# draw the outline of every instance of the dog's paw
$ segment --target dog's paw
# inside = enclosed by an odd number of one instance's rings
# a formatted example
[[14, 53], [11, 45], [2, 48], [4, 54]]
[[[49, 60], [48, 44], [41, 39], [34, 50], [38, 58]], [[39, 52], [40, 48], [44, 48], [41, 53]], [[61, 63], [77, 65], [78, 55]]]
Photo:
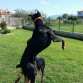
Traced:
[[15, 67], [18, 68], [22, 66], [20, 64]]

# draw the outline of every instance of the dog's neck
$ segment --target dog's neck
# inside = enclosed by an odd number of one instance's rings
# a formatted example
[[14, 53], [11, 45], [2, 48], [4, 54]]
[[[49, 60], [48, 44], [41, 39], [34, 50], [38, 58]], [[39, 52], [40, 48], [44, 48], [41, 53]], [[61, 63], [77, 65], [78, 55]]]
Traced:
[[43, 21], [41, 17], [39, 17], [34, 20], [35, 27], [41, 27], [39, 26], [43, 25]]

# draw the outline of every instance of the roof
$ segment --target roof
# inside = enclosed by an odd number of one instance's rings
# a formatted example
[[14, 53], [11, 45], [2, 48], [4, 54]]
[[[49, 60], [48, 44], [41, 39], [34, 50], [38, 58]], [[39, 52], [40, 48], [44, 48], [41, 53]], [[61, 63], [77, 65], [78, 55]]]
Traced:
[[14, 14], [7, 9], [5, 10], [0, 9], [0, 14], [10, 15]]

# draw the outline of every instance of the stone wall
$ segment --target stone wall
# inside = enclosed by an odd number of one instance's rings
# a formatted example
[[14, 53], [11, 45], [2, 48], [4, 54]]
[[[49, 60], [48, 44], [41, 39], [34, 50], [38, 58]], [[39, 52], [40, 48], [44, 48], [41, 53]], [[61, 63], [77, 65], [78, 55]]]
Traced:
[[18, 18], [12, 17], [10, 18], [0, 18], [0, 24], [2, 20], [3, 21], [6, 21], [7, 25], [8, 26], [15, 27], [19, 26], [23, 26], [23, 18]]

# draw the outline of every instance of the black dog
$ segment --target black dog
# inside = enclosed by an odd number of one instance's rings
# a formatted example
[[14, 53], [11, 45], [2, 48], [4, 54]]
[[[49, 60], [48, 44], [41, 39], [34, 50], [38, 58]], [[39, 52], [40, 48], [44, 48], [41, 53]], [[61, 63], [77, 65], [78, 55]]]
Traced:
[[34, 21], [35, 27], [35, 31], [34, 29], [33, 34], [30, 40], [28, 45], [26, 47], [22, 57], [20, 63], [19, 67], [21, 67], [25, 65], [25, 67], [27, 63], [34, 63], [35, 56], [39, 54], [37, 53], [39, 53], [49, 46], [51, 44], [51, 40], [55, 42], [62, 42], [62, 47], [64, 50], [65, 41], [55, 36], [55, 34], [52, 29], [47, 26], [44, 24], [43, 25], [43, 21], [41, 17], [41, 14], [37, 11], [38, 12], [32, 15], [29, 16], [31, 16], [33, 21]]
[[[42, 74], [42, 77], [41, 77], [41, 83], [43, 83], [44, 69], [45, 68], [45, 61], [44, 58], [41, 57], [37, 55], [35, 59], [36, 65], [38, 71], [41, 71]], [[36, 78], [33, 77], [34, 71], [33, 69], [34, 69], [34, 65], [33, 64], [29, 64], [32, 65], [31, 67], [33, 67], [30, 70], [27, 71], [28, 73], [27, 74], [28, 74], [27, 78], [25, 78], [25, 83], [28, 83], [29, 81]], [[16, 81], [15, 81], [15, 83], [18, 83], [21, 78], [23, 74], [23, 69]], [[33, 82], [33, 83], [35, 83]], [[31, 70], [32, 69], [32, 70]], [[32, 74], [31, 73], [32, 73]], [[30, 74], [31, 74], [31, 75]], [[32, 77], [33, 77], [33, 78]]]
[[[40, 13], [37, 11], [37, 13], [30, 15], [28, 16], [32, 16], [31, 17], [34, 22], [35, 26], [35, 31], [34, 29], [33, 34], [30, 40], [29, 41], [29, 45], [28, 43], [23, 54], [19, 65], [17, 65], [17, 67], [21, 67], [24, 72], [27, 72], [28, 69], [32, 68], [33, 72], [34, 70], [33, 75], [35, 71], [36, 74], [35, 70], [37, 68], [33, 66], [35, 65], [31, 65], [34, 64], [35, 59], [36, 55], [37, 55], [51, 44], [51, 40], [55, 42], [62, 42], [62, 49], [64, 49], [65, 43], [65, 41], [64, 40], [59, 38], [55, 36], [55, 34], [52, 29], [47, 26], [44, 24], [43, 25], [43, 20]], [[26, 78], [27, 73], [23, 74], [25, 75]], [[35, 82], [30, 82], [33, 83]]]

